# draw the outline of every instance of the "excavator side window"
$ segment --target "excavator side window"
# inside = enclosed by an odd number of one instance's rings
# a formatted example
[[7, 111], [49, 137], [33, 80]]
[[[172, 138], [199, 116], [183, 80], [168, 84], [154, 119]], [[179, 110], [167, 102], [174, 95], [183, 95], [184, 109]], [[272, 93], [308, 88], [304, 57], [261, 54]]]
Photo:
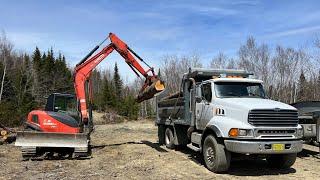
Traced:
[[35, 124], [39, 124], [38, 117], [38, 115], [33, 114], [32, 117], [32, 122], [37, 123]]

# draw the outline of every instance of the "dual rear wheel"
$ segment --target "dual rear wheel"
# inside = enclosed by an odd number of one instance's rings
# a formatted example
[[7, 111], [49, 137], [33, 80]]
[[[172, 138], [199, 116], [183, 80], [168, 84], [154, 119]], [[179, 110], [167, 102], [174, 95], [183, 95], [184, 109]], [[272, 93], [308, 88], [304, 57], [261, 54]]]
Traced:
[[164, 141], [167, 148], [172, 149], [174, 149], [175, 146], [174, 141], [174, 133], [172, 129], [173, 128], [167, 127], [165, 131]]

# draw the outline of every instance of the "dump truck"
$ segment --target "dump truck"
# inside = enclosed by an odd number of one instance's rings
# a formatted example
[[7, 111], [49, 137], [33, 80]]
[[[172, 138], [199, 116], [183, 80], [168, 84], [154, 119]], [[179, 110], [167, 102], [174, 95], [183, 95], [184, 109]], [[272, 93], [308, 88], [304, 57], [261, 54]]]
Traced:
[[292, 104], [291, 105], [298, 109], [298, 114], [299, 124], [302, 126], [303, 130], [303, 139], [305, 143], [312, 144], [318, 146], [319, 146], [319, 135], [318, 135], [320, 124], [320, 101], [303, 101], [299, 102], [296, 102]]
[[158, 96], [156, 106], [156, 118], [155, 122], [158, 128], [158, 136], [160, 144], [165, 144], [167, 148], [172, 149], [178, 146], [186, 146], [193, 150], [201, 153], [206, 167], [211, 171], [219, 173], [227, 171], [230, 165], [231, 158], [241, 156], [265, 158], [270, 166], [281, 168], [287, 168], [293, 165], [296, 159], [297, 153], [302, 150], [302, 129], [298, 122], [298, 111], [293, 107], [284, 103], [268, 99], [265, 93], [262, 81], [254, 78], [252, 73], [247, 72], [243, 70], [223, 70], [194, 68], [190, 68], [188, 72], [182, 75], [180, 91], [167, 95], [164, 91], [161, 96]]

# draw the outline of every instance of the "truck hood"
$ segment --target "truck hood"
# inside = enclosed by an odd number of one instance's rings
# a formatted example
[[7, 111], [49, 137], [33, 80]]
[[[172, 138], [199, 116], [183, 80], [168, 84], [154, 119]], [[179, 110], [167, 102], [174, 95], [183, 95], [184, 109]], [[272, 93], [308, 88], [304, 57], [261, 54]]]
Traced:
[[255, 98], [223, 98], [219, 99], [220, 103], [238, 107], [242, 109], [243, 108], [248, 109], [246, 110], [257, 109], [272, 109], [276, 108], [292, 110], [296, 110], [294, 107], [284, 103], [272, 100], [267, 99]]

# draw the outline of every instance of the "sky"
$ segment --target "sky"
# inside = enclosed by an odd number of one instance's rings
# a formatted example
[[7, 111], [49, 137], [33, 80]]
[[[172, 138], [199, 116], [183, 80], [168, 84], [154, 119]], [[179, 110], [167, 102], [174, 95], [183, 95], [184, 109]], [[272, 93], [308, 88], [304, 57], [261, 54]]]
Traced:
[[[249, 36], [254, 36], [258, 43], [267, 43], [272, 47], [279, 44], [287, 47], [300, 48], [307, 45], [320, 33], [320, 0], [267, 0], [263, 1], [257, 0], [209, 0], [205, 1], [199, 0], [169, 0], [165, 1], [143, 0], [92, 0], [88, 1], [82, 0], [55, 0], [49, 1], [37, 0], [1, 0], [0, 11], [0, 27], [14, 44], [16, 49], [31, 53], [36, 46], [45, 51], [52, 47], [55, 52], [60, 52], [64, 54], [70, 66], [74, 65], [111, 32], [116, 34], [151, 65], [155, 67], [160, 66], [162, 58], [167, 55], [187, 55], [198, 54], [204, 64], [208, 64], [211, 59], [220, 52], [232, 57], [236, 56], [240, 45], [244, 43]], [[121, 74], [130, 79], [134, 74], [127, 71], [131, 71], [118, 55], [114, 52], [99, 68], [112, 68], [117, 60]]]

